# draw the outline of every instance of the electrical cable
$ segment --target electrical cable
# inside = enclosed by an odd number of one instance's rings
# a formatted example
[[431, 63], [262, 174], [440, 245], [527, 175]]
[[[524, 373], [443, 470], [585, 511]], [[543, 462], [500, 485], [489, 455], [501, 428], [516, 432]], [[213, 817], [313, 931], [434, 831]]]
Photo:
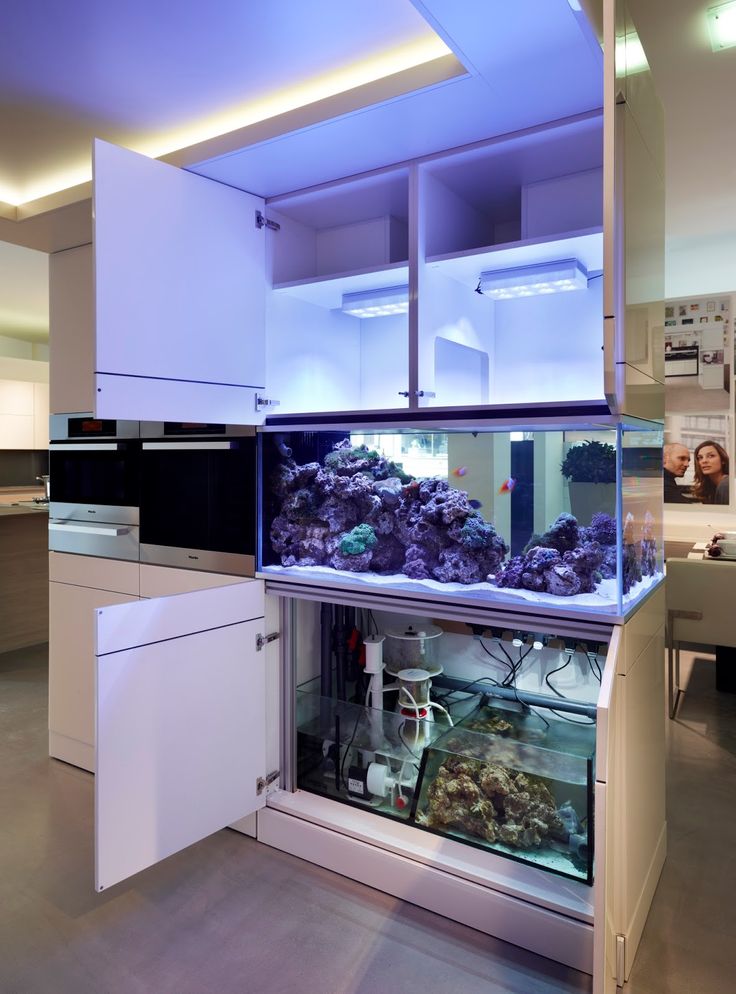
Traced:
[[556, 673], [560, 672], [569, 666], [569, 665], [572, 660], [573, 656], [569, 655], [565, 662], [560, 666], [552, 670], [545, 675], [545, 682], [552, 692], [558, 697], [562, 699], [566, 699], [566, 695], [565, 695], [552, 685], [549, 678]]

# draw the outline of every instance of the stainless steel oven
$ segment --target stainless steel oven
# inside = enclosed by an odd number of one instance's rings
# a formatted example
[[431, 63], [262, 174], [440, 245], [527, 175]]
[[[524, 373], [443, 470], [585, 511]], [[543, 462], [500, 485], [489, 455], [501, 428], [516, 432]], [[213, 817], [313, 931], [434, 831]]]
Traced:
[[141, 479], [140, 554], [141, 562], [241, 575], [254, 575], [256, 535], [256, 440], [254, 427], [217, 424], [163, 423], [143, 423], [141, 427]]
[[88, 414], [53, 415], [50, 421], [49, 472], [49, 548], [53, 550], [136, 561], [139, 557], [139, 518], [140, 450], [138, 422], [97, 419]]

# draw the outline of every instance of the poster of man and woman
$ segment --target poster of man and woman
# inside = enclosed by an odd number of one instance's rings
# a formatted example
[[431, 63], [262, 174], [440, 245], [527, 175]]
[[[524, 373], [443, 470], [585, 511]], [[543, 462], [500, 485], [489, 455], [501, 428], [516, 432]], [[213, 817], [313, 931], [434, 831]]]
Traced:
[[734, 472], [730, 459], [733, 417], [733, 325], [734, 299], [729, 294], [710, 298], [700, 297], [666, 302], [664, 311], [665, 373], [665, 423], [663, 460], [664, 500], [666, 504], [697, 508], [710, 505], [728, 506], [736, 496], [731, 478]]
[[663, 453], [664, 503], [687, 505], [730, 505], [730, 459], [726, 447], [714, 438], [704, 438], [695, 444], [692, 435], [685, 436], [688, 442], [666, 440], [673, 434], [666, 432]]

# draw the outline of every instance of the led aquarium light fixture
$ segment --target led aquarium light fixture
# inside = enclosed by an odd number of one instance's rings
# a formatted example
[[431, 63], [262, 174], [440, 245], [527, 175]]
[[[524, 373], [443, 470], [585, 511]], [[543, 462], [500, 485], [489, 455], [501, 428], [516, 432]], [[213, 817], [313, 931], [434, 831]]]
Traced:
[[707, 9], [707, 18], [712, 50], [716, 52], [736, 45], [736, 2], [728, 2]]
[[576, 259], [571, 259], [501, 270], [485, 272], [480, 275], [477, 291], [498, 300], [511, 299], [578, 290], [587, 288], [587, 271]]
[[398, 286], [368, 291], [346, 294], [342, 298], [342, 312], [361, 318], [369, 318], [408, 313], [408, 286]]

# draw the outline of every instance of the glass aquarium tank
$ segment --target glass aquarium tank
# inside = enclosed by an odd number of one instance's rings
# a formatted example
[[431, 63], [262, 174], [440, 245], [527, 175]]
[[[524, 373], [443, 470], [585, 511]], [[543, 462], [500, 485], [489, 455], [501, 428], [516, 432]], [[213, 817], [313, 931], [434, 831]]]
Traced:
[[260, 435], [261, 476], [259, 574], [270, 579], [281, 577], [305, 583], [402, 594], [469, 604], [515, 603], [522, 611], [548, 605], [565, 614], [621, 618], [662, 579], [662, 430], [659, 424], [640, 422], [513, 431], [485, 427], [474, 430], [267, 430]]
[[297, 649], [296, 732], [296, 787], [556, 874], [592, 884], [594, 871], [593, 820], [596, 707], [608, 646], [537, 632], [501, 630], [451, 621], [311, 603], [300, 605], [302, 632], [312, 634], [301, 638]]

